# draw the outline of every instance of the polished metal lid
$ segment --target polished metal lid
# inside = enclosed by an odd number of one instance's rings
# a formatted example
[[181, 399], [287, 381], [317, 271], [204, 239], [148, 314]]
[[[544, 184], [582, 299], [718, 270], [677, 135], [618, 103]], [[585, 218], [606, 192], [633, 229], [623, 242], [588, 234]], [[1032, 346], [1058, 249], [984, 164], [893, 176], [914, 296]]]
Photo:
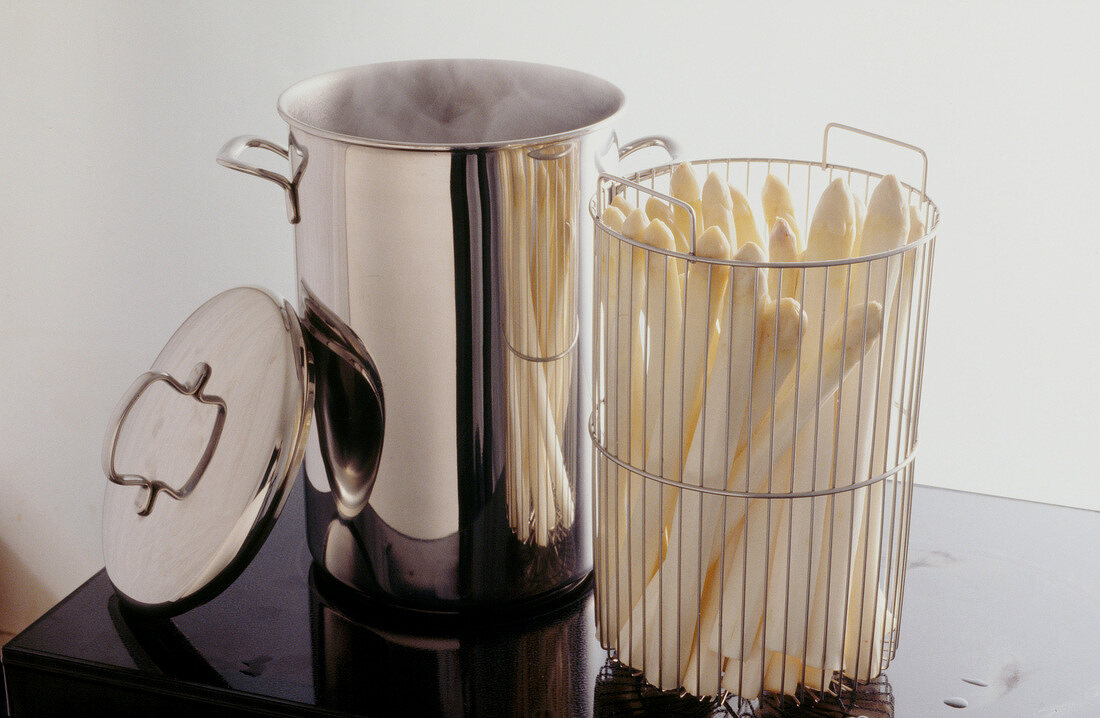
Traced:
[[120, 595], [132, 606], [164, 614], [180, 613], [213, 597], [235, 579], [258, 550], [280, 511], [302, 459], [313, 400], [313, 385], [302, 331], [294, 308], [261, 289], [245, 287], [225, 291], [199, 307], [173, 335], [148, 371], [137, 379], [117, 407], [104, 443], [103, 462], [108, 479], [103, 513], [103, 547], [107, 573]]

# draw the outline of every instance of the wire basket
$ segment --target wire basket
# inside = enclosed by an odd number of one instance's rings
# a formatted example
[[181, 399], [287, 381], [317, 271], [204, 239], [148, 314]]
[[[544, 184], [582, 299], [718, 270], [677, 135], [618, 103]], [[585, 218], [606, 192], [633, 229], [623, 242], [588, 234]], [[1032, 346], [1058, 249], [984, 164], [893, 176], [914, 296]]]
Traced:
[[[597, 626], [602, 645], [661, 690], [752, 700], [764, 695], [838, 695], [879, 677], [895, 654], [900, 626], [930, 282], [939, 212], [926, 194], [927, 158], [914, 146], [841, 125], [828, 125], [821, 162], [754, 158], [697, 160], [688, 164], [734, 191], [728, 217], [703, 200], [677, 199], [670, 190], [677, 164], [661, 165], [624, 178], [602, 173], [590, 210], [596, 222], [594, 405], [589, 428], [597, 453], [594, 535]], [[920, 152], [925, 167], [919, 189], [890, 178], [881, 194], [905, 203], [907, 228], [883, 227], [885, 199], [874, 197], [885, 175], [828, 162], [828, 139], [832, 129], [849, 130]], [[834, 227], [813, 204], [843, 178], [851, 221]], [[749, 199], [780, 186], [769, 175], [782, 179], [790, 197], [766, 207], [763, 233], [753, 227]], [[820, 257], [820, 232], [850, 233], [856, 256]], [[711, 222], [726, 227], [742, 246], [716, 252]], [[669, 232], [639, 231], [646, 221], [661, 217]], [[771, 261], [745, 244], [772, 245]], [[905, 235], [879, 252], [888, 231]], [[789, 261], [777, 261], [792, 240], [796, 247]], [[645, 218], [628, 217], [630, 208], [645, 208]]]

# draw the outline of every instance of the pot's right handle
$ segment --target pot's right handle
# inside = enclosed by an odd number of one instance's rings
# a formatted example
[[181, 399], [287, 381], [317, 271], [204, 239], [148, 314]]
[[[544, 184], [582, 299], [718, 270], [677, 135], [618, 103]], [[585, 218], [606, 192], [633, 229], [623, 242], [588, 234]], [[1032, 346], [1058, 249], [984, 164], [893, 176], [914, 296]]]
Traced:
[[600, 173], [614, 176], [620, 174], [619, 163], [629, 156], [641, 150], [653, 147], [662, 149], [668, 154], [670, 161], [674, 161], [678, 158], [680, 151], [678, 144], [669, 137], [661, 135], [654, 135], [644, 136], [620, 145], [617, 134], [612, 131], [605, 148], [596, 153], [595, 162], [597, 168]]
[[274, 172], [246, 163], [240, 159], [240, 155], [248, 148], [259, 148], [268, 150], [277, 154], [283, 158], [289, 160], [289, 151], [277, 144], [257, 136], [243, 135], [231, 139], [222, 147], [217, 156], [217, 162], [222, 166], [274, 182], [285, 190], [288, 220], [292, 224], [298, 223], [300, 219], [297, 188], [295, 181]]
[[677, 159], [680, 154], [680, 149], [677, 143], [669, 137], [662, 135], [651, 135], [638, 138], [632, 141], [622, 145], [618, 149], [619, 161], [636, 152], [651, 147], [658, 147], [664, 150], [669, 156], [671, 160]]

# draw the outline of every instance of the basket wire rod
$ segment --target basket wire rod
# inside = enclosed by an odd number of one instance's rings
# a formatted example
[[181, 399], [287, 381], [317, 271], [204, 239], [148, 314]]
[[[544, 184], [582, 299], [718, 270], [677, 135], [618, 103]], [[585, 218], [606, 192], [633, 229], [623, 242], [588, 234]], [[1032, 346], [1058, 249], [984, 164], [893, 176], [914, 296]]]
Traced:
[[[765, 540], [764, 545], [768, 547], [764, 554], [764, 591], [760, 642], [763, 650], [767, 646], [769, 593], [771, 586], [771, 530], [773, 501], [766, 503], [767, 514], [765, 528]], [[769, 494], [774, 492], [775, 422], [775, 415], [773, 410], [769, 418], [768, 490]], [[777, 304], [774, 318], [771, 370], [771, 390], [772, 404], [774, 408], [776, 363], [777, 358], [776, 353], [779, 335], [778, 329], [780, 315]], [[761, 690], [765, 684], [765, 677], [768, 661], [764, 650], [765, 659], [761, 663]], [[749, 166], [746, 164], [746, 187], [749, 187]], [[750, 412], [754, 397], [749, 398]]]
[[691, 261], [704, 261], [710, 265], [749, 268], [805, 269], [827, 267], [837, 268], [870, 263], [889, 256], [900, 255], [911, 251], [931, 240], [929, 236], [907, 245], [870, 255], [866, 255], [856, 258], [790, 262], [775, 262], [767, 261], [755, 262], [735, 259], [701, 258], [694, 254], [665, 249], [647, 244], [642, 241], [628, 237], [604, 224], [595, 213], [595, 209], [590, 207], [599, 229], [610, 234], [619, 240], [636, 248], [653, 254]]
[[[750, 630], [746, 624], [747, 604], [747, 589], [748, 546], [750, 507], [749, 500], [745, 498], [740, 521], [742, 525], [742, 565], [740, 622], [739, 626], [740, 646], [739, 678], [738, 695], [743, 695], [743, 686], [746, 650], [745, 639]], [[754, 271], [752, 275], [753, 317], [753, 329], [748, 347], [750, 372], [748, 380], [748, 387], [752, 385], [759, 336], [755, 324], [759, 313], [758, 298], [758, 285], [759, 273]], [[751, 441], [746, 443], [745, 453], [746, 457], [744, 479], [746, 492], [751, 490], [751, 468], [752, 464]], [[747, 409], [750, 432], [753, 425], [751, 410], [751, 396], [749, 397]], [[725, 584], [720, 584], [719, 600], [724, 599]], [[763, 675], [761, 675], [761, 686], [763, 683]]]
[[[855, 663], [857, 680], [859, 675], [860, 655], [864, 633], [863, 620], [865, 614], [867, 595], [867, 582], [868, 564], [870, 560], [870, 534], [863, 538], [863, 564], [861, 568], [861, 576], [859, 610], [860, 616]], [[884, 332], [878, 343], [878, 356], [874, 366], [879, 367], [875, 382], [874, 413], [871, 426], [875, 427], [885, 418], [878, 415], [880, 394], [882, 387], [883, 364], [885, 347], [889, 334]], [[886, 270], [883, 274], [882, 297], [887, 309], [895, 304], [890, 300], [889, 289], [889, 265], [891, 260], [887, 260]], [[895, 326], [893, 334], [896, 345], [897, 333], [896, 326], [900, 319], [900, 290], [897, 285], [901, 283], [901, 272], [899, 271], [895, 289], [894, 298], [899, 308], [894, 317]], [[867, 500], [863, 526], [869, 526], [871, 511], [871, 497], [874, 491], [869, 491]], [[873, 460], [878, 431], [873, 430], [871, 434], [869, 453]], [[875, 555], [879, 557], [879, 569], [881, 565], [881, 529], [880, 529], [879, 548]], [[895, 349], [891, 363], [890, 373], [892, 386], [893, 367], [897, 354]], [[888, 432], [890, 411], [888, 407], [886, 418]], [[879, 585], [879, 578], [876, 574], [876, 586]], [[893, 495], [896, 496], [896, 481]], [[891, 536], [893, 531], [893, 524], [891, 524]], [[877, 593], [873, 600], [877, 602]], [[884, 600], [884, 605], [888, 604], [888, 600]], [[876, 471], [872, 466], [871, 471]], [[880, 516], [880, 527], [882, 523]]]
[[[906, 318], [904, 346], [907, 352], [911, 351], [917, 322], [914, 319], [914, 313], [918, 314], [923, 303], [923, 294], [916, 291], [924, 283], [923, 271], [918, 284], [916, 273], [918, 265], [924, 266], [924, 247], [915, 251], [920, 258], [918, 263], [916, 256], [910, 265], [908, 286], [909, 304]], [[895, 593], [894, 614], [894, 640], [895, 646], [899, 635], [900, 619], [905, 577], [905, 562], [907, 558], [907, 544], [899, 566], [899, 584]], [[896, 457], [902, 445], [902, 421], [899, 415], [895, 442], [894, 456]], [[909, 377], [909, 361], [903, 361], [901, 368], [901, 386], [903, 390]], [[905, 507], [911, 510], [911, 481], [902, 485], [906, 491]], [[902, 530], [906, 541], [908, 534], [908, 520]], [[907, 472], [901, 475], [907, 480], [911, 475]], [[902, 403], [908, 406], [903, 392]], [[897, 352], [893, 363], [897, 364]], [[910, 417], [911, 423], [914, 417]]]
[[[823, 543], [827, 542], [827, 565], [825, 584], [824, 621], [822, 625], [823, 636], [821, 662], [819, 666], [822, 672], [822, 686], [825, 686], [825, 676], [829, 671], [828, 655], [829, 645], [829, 621], [832, 596], [831, 590], [833, 573], [834, 549], [834, 536], [836, 528], [836, 503], [831, 497], [824, 499], [829, 516], [829, 525], [827, 536]], [[842, 405], [844, 384], [842, 376], [837, 391], [837, 400], [832, 408], [833, 444], [829, 468], [829, 487], [835, 489], [837, 480], [836, 473], [837, 452], [839, 447], [839, 433], [837, 429], [837, 407]], [[846, 363], [848, 324], [845, 320], [841, 333], [841, 358], [840, 367], [844, 367]], [[843, 317], [847, 317], [848, 302], [851, 280], [850, 265], [846, 275], [844, 291], [844, 310]], [[823, 349], [819, 354], [819, 363], [823, 361]], [[826, 288], [829, 281], [826, 277]]]
[[[867, 317], [865, 313], [862, 328], [860, 357], [856, 388], [856, 397], [855, 440], [852, 447], [852, 467], [850, 476], [838, 477], [850, 484], [855, 483], [861, 437], [858, 429], [861, 425], [860, 421], [863, 404], [864, 382], [864, 372], [866, 368], [867, 340]], [[848, 492], [849, 503], [848, 520], [848, 539], [846, 556], [846, 566], [842, 618], [841, 626], [846, 626], [850, 599], [849, 583], [852, 575], [853, 551], [856, 538], [854, 537], [856, 508], [855, 503], [856, 491]], [[840, 420], [840, 406], [838, 403], [838, 428], [835, 434], [836, 450], [834, 458], [834, 475], [839, 460]], [[863, 290], [864, 302], [870, 302], [870, 280], [872, 267], [868, 267], [868, 271], [864, 273], [865, 283]], [[847, 638], [847, 630], [841, 632], [840, 643], [841, 669], [843, 667]], [[850, 290], [846, 293], [844, 317], [848, 316], [851, 294]], [[851, 273], [849, 269], [848, 284], [851, 285]], [[877, 346], [881, 354], [881, 340]], [[842, 392], [844, 383], [842, 379], [840, 392]], [[850, 183], [850, 173], [847, 181]]]
[[[602, 187], [603, 183], [619, 184], [635, 190], [636, 206], [640, 206], [640, 194], [643, 193], [655, 197], [661, 201], [667, 202], [678, 206], [685, 211], [690, 219], [690, 236], [688, 236], [690, 253], [694, 256], [696, 249], [696, 228], [697, 220], [694, 208], [688, 203], [675, 197], [661, 193], [652, 188], [631, 180], [604, 172], [600, 172], [598, 179], [598, 185]], [[648, 245], [640, 245], [644, 248], [660, 251]]]
[[[726, 571], [726, 543], [724, 539], [729, 529], [728, 522], [730, 499], [722, 499], [720, 503], [722, 510], [722, 539], [719, 555], [718, 574], [719, 586], [724, 586]], [[725, 655], [724, 645], [726, 616], [724, 601], [718, 600], [717, 605], [719, 633], [719, 656]], [[732, 327], [734, 307], [733, 296], [735, 282], [739, 273], [730, 269], [729, 286], [731, 297], [726, 327]], [[734, 348], [731, 340], [729, 350], [732, 355], [727, 367], [727, 392], [733, 381], [733, 367], [732, 354]], [[724, 442], [724, 466], [729, 466], [731, 461], [730, 442], [728, 438]], [[726, 401], [726, 410], [725, 425], [727, 433], [732, 421], [731, 403]], [[715, 684], [721, 683], [723, 664], [719, 659], [716, 669]], [[741, 670], [739, 666], [738, 685], [738, 696], [743, 695]], [[702, 644], [703, 636], [702, 627], [700, 624], [698, 641]], [[723, 478], [724, 485], [728, 479]]]
[[[863, 332], [860, 344], [862, 348], [859, 364], [859, 380], [856, 396], [856, 439], [851, 450], [851, 476], [846, 478], [852, 483], [856, 483], [856, 474], [859, 470], [859, 449], [861, 436], [858, 428], [862, 426], [861, 417], [864, 406], [864, 372], [867, 367], [867, 317], [865, 313]], [[856, 535], [856, 491], [850, 491], [848, 513], [848, 566], [847, 570], [848, 582], [845, 586], [843, 618], [846, 629], [851, 599], [850, 583], [853, 572], [853, 557], [858, 539]], [[859, 663], [859, 651], [862, 646], [862, 621], [867, 585], [868, 537], [864, 538], [864, 564], [862, 568], [859, 601], [860, 621], [856, 639], [856, 669], [858, 677]], [[844, 630], [840, 639], [840, 659], [843, 669], [848, 648], [848, 631]], [[865, 303], [871, 301], [871, 270], [865, 274], [864, 299]], [[887, 286], [890, 275], [889, 270], [882, 275], [882, 296], [883, 305], [887, 305]], [[880, 331], [877, 343], [878, 355], [875, 367], [882, 366], [882, 354], [884, 337]], [[864, 501], [866, 508], [865, 517], [860, 526], [867, 527], [870, 519], [870, 502], [867, 496]], [[880, 374], [877, 370], [875, 380], [876, 388], [875, 392], [876, 408], [878, 405], [878, 380]], [[837, 441], [839, 441], [839, 431], [837, 431]], [[888, 306], [882, 311], [889, 311]], [[847, 306], [844, 315], [847, 316]]]
[[804, 251], [806, 247], [806, 242], [810, 240], [810, 196], [814, 194], [810, 189], [813, 185], [813, 167], [810, 165], [806, 165], [806, 206], [802, 213], [802, 247]]
[[[933, 242], [928, 245], [926, 256], [921, 259], [927, 259], [922, 272], [922, 294], [920, 304], [923, 312], [922, 333], [919, 346], [920, 362], [920, 378], [918, 382], [917, 397], [922, 387], [924, 355], [926, 336], [927, 317], [929, 312], [931, 271], [934, 260], [935, 243]], [[908, 549], [908, 540], [911, 522], [911, 514], [913, 482], [911, 469], [908, 475], [908, 492], [910, 511], [910, 515], [906, 516], [905, 535], [905, 557], [903, 561], [907, 561]], [[904, 602], [899, 602], [898, 613], [895, 622], [900, 637], [901, 614], [904, 607]], [[905, 581], [905, 571], [906, 563], [901, 564], [903, 570], [901, 590], [904, 591]], [[916, 424], [919, 413], [919, 405], [914, 413], [913, 423]], [[914, 434], [913, 443], [917, 440]]]
[[[634, 538], [635, 519], [634, 515], [633, 486], [638, 479], [632, 474], [626, 474], [626, 514], [625, 537], [618, 548], [619, 552], [626, 551], [627, 580], [625, 600], [620, 600], [616, 610], [620, 612], [618, 630], [629, 619], [635, 582], [634, 571], [634, 561], [630, 560], [630, 553]], [[628, 410], [632, 422], [634, 398], [631, 387], [633, 382], [633, 367], [636, 360], [635, 353], [638, 347], [633, 338], [638, 329], [636, 315], [634, 308], [636, 291], [635, 284], [639, 282], [638, 273], [633, 267], [633, 248], [627, 252], [630, 258], [629, 295], [626, 299], [628, 309], [626, 341], [628, 358], [628, 374], [625, 380], [627, 388], [626, 397]], [[635, 454], [636, 449], [632, 430], [628, 427], [627, 446], [627, 454], [630, 464], [635, 464], [640, 460]], [[637, 667], [637, 657], [633, 655], [633, 646], [629, 643], [624, 646], [630, 665]], [[644, 443], [641, 452], [644, 454]], [[624, 268], [620, 264], [620, 272]], [[642, 389], [644, 399], [644, 385]], [[626, 615], [622, 615], [625, 609]]]
[[[898, 565], [897, 572], [893, 571], [895, 559], [894, 550], [895, 524], [899, 493], [902, 487], [899, 483], [898, 476], [894, 476], [892, 487], [893, 510], [891, 514], [890, 529], [890, 539], [891, 543], [889, 548], [887, 572], [885, 585], [888, 593], [892, 592], [896, 602], [898, 595], [897, 577], [901, 575], [904, 570], [904, 565]], [[892, 358], [890, 370], [891, 387], [893, 380], [893, 373], [896, 366], [898, 353], [896, 345], [898, 338], [898, 326], [900, 319], [902, 300], [902, 282], [904, 270], [904, 258], [899, 258], [900, 265], [895, 293], [896, 300], [894, 304], [897, 308], [894, 327], [895, 347]], [[882, 616], [881, 639], [879, 645], [884, 645], [887, 630], [885, 608]], [[879, 657], [879, 670], [885, 669], [885, 651]], [[881, 579], [881, 558], [880, 558], [876, 580], [878, 586]], [[884, 601], [885, 606], [890, 606], [889, 594]], [[877, 604], [873, 620], [878, 620]], [[879, 555], [881, 556], [881, 546], [882, 536], [880, 535]], [[905, 499], [903, 495], [901, 498], [903, 509], [905, 505]], [[884, 517], [880, 516], [880, 527]], [[882, 512], [886, 509], [883, 501]], [[887, 429], [889, 429], [889, 421], [887, 417]], [[861, 616], [864, 614], [861, 605]], [[893, 615], [896, 622], [896, 611]], [[879, 403], [876, 398], [876, 408]], [[893, 625], [889, 628], [893, 631]], [[864, 588], [864, 597], [866, 593]]]
[[922, 197], [926, 198], [928, 160], [926, 152], [921, 148], [911, 144], [879, 134], [844, 124], [832, 122], [826, 125], [824, 132], [822, 159], [821, 164], [823, 168], [828, 167], [828, 147], [830, 131], [834, 129], [844, 130], [914, 151], [920, 155], [923, 167], [922, 171], [921, 192]]
[[[800, 678], [799, 683], [805, 685], [806, 681], [807, 665], [806, 656], [808, 648], [808, 630], [809, 624], [812, 587], [810, 577], [812, 569], [812, 560], [807, 563], [806, 589], [803, 622]], [[805, 332], [801, 331], [797, 339], [796, 346], [795, 379], [795, 397], [798, 397], [803, 389], [801, 384], [802, 376], [802, 360]], [[798, 401], [794, 401], [794, 420], [792, 424], [792, 477], [796, 469], [796, 452], [798, 441]], [[811, 270], [803, 270], [799, 284], [799, 298], [800, 306], [805, 307], [805, 298], [806, 276]], [[814, 501], [810, 499], [808, 509], [809, 522], [808, 535], [812, 536], [814, 528]], [[788, 183], [790, 175], [790, 165], [788, 165]]]
[[[824, 338], [826, 315], [824, 309], [827, 305], [828, 297], [828, 270], [822, 269], [823, 276], [822, 307], [817, 353], [818, 358], [816, 396], [820, 397], [821, 393]], [[814, 427], [812, 448], [811, 473], [811, 484], [812, 490], [817, 491], [818, 469], [818, 453], [821, 412], [820, 404], [814, 408]], [[813, 527], [815, 511], [811, 511], [811, 530], [808, 534], [806, 547], [807, 555], [813, 555]], [[819, 685], [824, 685], [824, 661], [822, 660], [820, 670]], [[808, 614], [806, 635], [808, 640], [810, 631]], [[812, 598], [807, 603], [807, 612], [809, 612]], [[805, 651], [804, 656], [808, 658]]]
[[[927, 296], [923, 289], [926, 285], [925, 278], [925, 268], [928, 254], [924, 247], [918, 250], [919, 261], [913, 261], [910, 271], [910, 294], [916, 293], [916, 301], [910, 303], [906, 332], [906, 347], [911, 352], [916, 338], [915, 332], [919, 332], [918, 322], [921, 314], [921, 307], [926, 306]], [[905, 576], [905, 565], [908, 549], [906, 544], [905, 555], [899, 569], [901, 579], [894, 619], [895, 631], [895, 645], [899, 634], [901, 610], [903, 605], [901, 601], [904, 592]], [[909, 480], [905, 487], [907, 491], [907, 505], [911, 508], [912, 486], [911, 473], [907, 472], [904, 476]], [[903, 362], [903, 389], [909, 373], [909, 361]], [[899, 419], [898, 437], [896, 443], [900, 450], [901, 440], [901, 423]], [[918, 264], [923, 268], [918, 282], [915, 275]], [[906, 541], [908, 536], [909, 524], [907, 519], [904, 529]], [[913, 434], [909, 433], [907, 439], [910, 445], [913, 441]], [[910, 416], [910, 425], [915, 421], [915, 416]]]
[[[619, 467], [651, 481], [673, 487], [686, 487], [699, 492], [718, 497], [732, 499], [805, 499], [820, 498], [846, 492], [853, 489], [863, 488], [890, 478], [912, 462], [917, 454], [915, 449], [897, 465], [885, 472], [849, 486], [822, 489], [811, 491], [769, 494], [765, 492], [745, 492], [737, 490], [717, 489], [705, 486], [689, 485], [640, 469], [613, 455], [608, 449], [601, 445], [596, 445], [596, 449]], [[599, 442], [599, 435], [595, 427], [597, 415], [595, 411], [589, 418], [589, 436], [595, 442]]]
[[[885, 580], [883, 585], [883, 563], [881, 559], [882, 542], [886, 539], [886, 534], [880, 533], [879, 540], [880, 559], [876, 565], [875, 586], [885, 585], [888, 591], [891, 578], [894, 554], [894, 544], [895, 520], [899, 497], [896, 482], [892, 485], [891, 498], [891, 511], [889, 535], [889, 543], [887, 547], [887, 564]], [[873, 641], [878, 627], [880, 639], [879, 645], [883, 645], [881, 641], [885, 639], [886, 617], [884, 611], [881, 617], [881, 625], [876, 626], [880, 621], [879, 613], [877, 609], [877, 594], [872, 600], [876, 601], [871, 618], [871, 625], [869, 633], [869, 645], [874, 645]], [[885, 499], [879, 505], [879, 526], [885, 525]], [[871, 672], [873, 656], [868, 654], [868, 676]], [[878, 668], [881, 669], [882, 656], [880, 654]], [[857, 656], [857, 678], [860, 663]], [[862, 638], [862, 622], [860, 634]]]
[[[592, 364], [591, 383], [594, 397], [600, 397], [606, 391], [600, 382], [599, 362], [602, 355], [602, 336], [604, 332], [599, 309], [602, 301], [605, 314], [610, 314], [611, 309], [607, 306], [610, 296], [606, 286], [601, 286], [601, 278], [606, 278], [610, 272], [607, 262], [610, 254], [610, 237], [604, 234], [596, 233], [596, 241], [595, 276], [593, 284], [598, 299], [593, 302], [592, 316], [594, 360]], [[596, 484], [592, 511], [592, 537], [594, 549], [597, 554], [605, 555], [606, 549], [602, 541], [606, 532], [600, 530], [601, 525], [599, 510], [600, 505], [606, 506], [606, 480]], [[595, 603], [595, 615], [601, 642], [605, 641], [606, 623], [603, 607], [607, 592], [603, 591], [601, 596]], [[604, 443], [609, 443], [606, 430], [597, 429], [603, 438]], [[594, 463], [599, 460], [593, 455], [593, 476], [597, 475], [598, 469]], [[606, 468], [606, 460], [604, 460], [603, 476], [607, 477]], [[597, 572], [597, 584], [603, 570]], [[607, 420], [606, 416], [603, 422], [606, 426]]]

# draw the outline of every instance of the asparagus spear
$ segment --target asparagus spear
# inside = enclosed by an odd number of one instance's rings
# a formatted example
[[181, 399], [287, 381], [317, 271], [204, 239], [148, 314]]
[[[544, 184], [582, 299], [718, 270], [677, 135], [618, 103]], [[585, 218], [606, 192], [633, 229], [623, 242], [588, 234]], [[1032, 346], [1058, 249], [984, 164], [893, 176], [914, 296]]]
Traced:
[[724, 236], [729, 238], [731, 246], [737, 246], [738, 242], [733, 213], [733, 206], [728, 187], [716, 172], [711, 172], [704, 183], [702, 190], [701, 206], [703, 225], [706, 228], [717, 226], [722, 231]]
[[[678, 480], [680, 476], [681, 449], [683, 440], [680, 422], [683, 332], [682, 290], [680, 277], [673, 260], [653, 252], [648, 258], [648, 272], [647, 323], [650, 329], [648, 356], [646, 398], [647, 425], [646, 470], [653, 474]], [[658, 530], [652, 534], [645, 546], [645, 576], [647, 580], [656, 570], [662, 546], [656, 537], [663, 536], [675, 504], [675, 490], [669, 487], [649, 487], [644, 503], [646, 520], [659, 519]], [[649, 223], [642, 240], [656, 249], [674, 250], [674, 240], [671, 230], [658, 219]]]
[[799, 226], [797, 222], [793, 201], [786, 183], [774, 175], [769, 174], [765, 180], [762, 189], [762, 202], [766, 227], [773, 227], [777, 219], [785, 219], [796, 239], [800, 238]]
[[625, 193], [620, 192], [615, 195], [610, 204], [610, 206], [615, 208], [620, 211], [623, 215], [625, 217], [629, 216], [636, 208], [625, 198]]
[[[728, 474], [728, 487], [747, 486], [750, 491], [766, 491], [771, 477], [771, 469], [789, 448], [795, 432], [824, 405], [830, 402], [843, 377], [863, 358], [863, 326], [869, 340], [877, 337], [882, 325], [882, 311], [880, 303], [873, 302], [854, 308], [845, 321], [838, 322], [831, 330], [823, 343], [821, 382], [820, 390], [789, 378], [777, 393], [772, 412], [756, 423], [746, 448], [739, 453]], [[730, 575], [737, 566], [735, 561], [726, 571], [723, 611], [732, 611], [735, 604], [740, 610], [741, 574]], [[739, 522], [725, 535], [726, 557], [732, 556], [738, 550], [737, 541], [742, 529]], [[711, 647], [716, 650], [719, 639], [716, 628], [711, 635]], [[723, 552], [716, 546], [710, 554], [717, 559]], [[739, 641], [730, 643], [727, 633], [725, 645], [739, 645]], [[739, 627], [728, 623], [731, 631]]]
[[690, 253], [689, 238], [684, 236], [676, 225], [672, 210], [668, 203], [662, 201], [654, 196], [650, 196], [646, 203], [645, 208], [649, 220], [660, 220], [673, 231], [677, 251], [683, 253]]
[[746, 196], [737, 188], [731, 185], [728, 187], [732, 204], [731, 210], [733, 215], [739, 244], [744, 244], [750, 242], [764, 246], [753, 215], [750, 204]]
[[[769, 260], [775, 262], [799, 262], [799, 256], [797, 240], [788, 222], [782, 218], [777, 218], [774, 223], [769, 240]], [[781, 292], [783, 297], [790, 297], [797, 298], [799, 294], [799, 286], [800, 272], [797, 268], [785, 269], [771, 268], [768, 272], [769, 294], [774, 297], [779, 297]]]
[[[734, 269], [730, 305], [718, 315], [723, 324], [714, 365], [708, 376], [702, 415], [685, 463], [683, 482], [725, 489], [728, 466], [737, 453], [751, 387], [751, 375], [756, 339], [758, 309], [767, 303], [766, 274], [763, 269], [740, 267]], [[672, 532], [669, 555], [677, 556], [672, 544], [682, 536], [687, 545], [682, 551], [681, 583], [695, 592], [688, 605], [699, 618], [699, 628], [683, 668], [683, 684], [694, 693], [713, 693], [719, 690], [718, 678], [723, 658], [700, 637], [708, 636], [718, 619], [717, 608], [718, 583], [706, 570], [717, 560], [709, 548], [716, 533], [721, 533], [722, 517], [728, 501], [718, 497], [700, 496], [685, 491], [682, 532]], [[745, 262], [764, 262], [765, 253], [756, 245], [750, 242], [740, 249], [735, 258]]]
[[685, 162], [679, 165], [673, 172], [670, 179], [670, 192], [673, 197], [689, 204], [694, 212], [694, 226], [691, 215], [679, 205], [673, 205], [674, 222], [677, 229], [688, 241], [692, 236], [699, 237], [702, 233], [702, 220], [701, 189], [691, 165]]
[[[679, 578], [679, 528], [685, 512], [698, 512], [698, 497], [691, 492], [673, 492], [673, 501], [678, 501], [680, 510], [673, 514], [670, 532], [670, 546], [676, 545], [676, 555], [666, 555], [657, 573], [646, 587], [645, 600], [636, 603], [631, 615], [631, 630], [624, 632], [624, 641], [630, 641], [630, 655], [642, 655], [642, 626], [647, 636], [644, 649], [647, 664], [662, 655], [660, 667], [649, 670], [651, 680], [669, 682], [672, 688], [679, 684], [679, 662], [689, 649], [692, 636], [695, 587], [686, 586]], [[716, 315], [723, 303], [728, 271], [700, 262], [690, 262], [688, 270], [684, 316], [685, 328], [683, 382], [685, 442], [690, 440], [689, 435], [699, 414], [705, 370], [713, 358], [715, 347], [710, 338]], [[713, 259], [729, 259], [730, 245], [716, 226], [704, 231], [698, 243], [698, 256]], [[677, 446], [671, 475], [666, 464], [662, 469], [666, 476], [680, 477], [681, 452], [685, 447]], [[677, 653], [667, 647], [680, 645]], [[673, 387], [665, 386], [666, 398]], [[665, 443], [666, 452], [673, 448], [670, 443]], [[657, 617], [658, 606], [662, 607], [662, 616]], [[671, 379], [679, 385], [679, 376]]]
[[[643, 313], [645, 309], [647, 288], [646, 253], [643, 249], [631, 248], [631, 262], [619, 261], [619, 286], [620, 312], [615, 352], [618, 358], [617, 413], [619, 445], [617, 455], [626, 457], [631, 466], [642, 466], [645, 458], [644, 374], [645, 370]], [[646, 578], [641, 571], [629, 572], [627, 557], [633, 554], [632, 547], [637, 543], [639, 550], [644, 537], [643, 517], [632, 511], [635, 497], [643, 491], [643, 478], [632, 473], [627, 481], [619, 481], [617, 506], [619, 511], [617, 522], [620, 532], [617, 549], [620, 557], [617, 588], [616, 615], [619, 623], [626, 621], [635, 596], [643, 590]], [[625, 219], [621, 233], [630, 239], [641, 240], [649, 223], [643, 210], [635, 208]]]
[[[855, 214], [855, 231], [856, 237], [855, 244], [858, 248], [863, 232], [863, 230], [867, 209], [860, 195], [856, 192], [852, 192], [853, 205]], [[865, 251], [863, 254], [867, 254]]]
[[[845, 653], [851, 652], [853, 671], [857, 661], [867, 680], [877, 674], [878, 661], [868, 663], [867, 658], [872, 653], [880, 655], [884, 625], [876, 620], [876, 588], [879, 582], [883, 485], [878, 483], [867, 489], [860, 489], [852, 494], [851, 518], [862, 522], [860, 531], [854, 532], [856, 539], [852, 560], [852, 575], [848, 603], [849, 634], [856, 631], [856, 641], [846, 646]], [[872, 465], [871, 446], [877, 421], [889, 424], [889, 398], [892, 383], [886, 362], [880, 360], [890, 351], [875, 341], [869, 354], [872, 361], [859, 383], [853, 382], [839, 409], [838, 434], [841, 446], [855, 446], [854, 452], [841, 452], [837, 458], [836, 485], [860, 481], [870, 476]], [[870, 255], [900, 247], [909, 233], [909, 209], [895, 176], [887, 175], [877, 185], [869, 201], [864, 232], [860, 248], [861, 254]], [[896, 307], [895, 292], [901, 257], [895, 256], [859, 265], [855, 273], [857, 280], [852, 289], [853, 294], [871, 296], [892, 309]], [[885, 322], [888, 340], [896, 322], [887, 314]], [[863, 501], [869, 501], [867, 512], [863, 511]], [[877, 671], [873, 676], [866, 673], [872, 667]], [[845, 589], [849, 586], [836, 586], [834, 581], [833, 589]], [[866, 648], [858, 655], [859, 647], [865, 644]], [[841, 510], [842, 519], [850, 520]], [[839, 636], [832, 641], [839, 644]], [[879, 408], [884, 412], [876, 416]]]

